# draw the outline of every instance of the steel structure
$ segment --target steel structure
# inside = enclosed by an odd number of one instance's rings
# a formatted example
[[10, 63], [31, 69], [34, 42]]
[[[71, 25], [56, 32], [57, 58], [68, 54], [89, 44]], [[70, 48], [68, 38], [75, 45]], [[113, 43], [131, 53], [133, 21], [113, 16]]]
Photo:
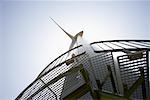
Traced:
[[[58, 57], [47, 66], [30, 85], [26, 88], [17, 96], [16, 100], [62, 100], [60, 99], [69, 100], [74, 100], [78, 99], [80, 100], [84, 99], [84, 100], [88, 99], [93, 100], [97, 99], [106, 100], [122, 100], [137, 99], [144, 100], [149, 98], [149, 60], [150, 40], [114, 40], [94, 42], [89, 44], [82, 39], [83, 31], [79, 32], [76, 36], [72, 36], [63, 29], [53, 20], [72, 40], [71, 44], [68, 51]], [[79, 46], [74, 47], [75, 42]]]

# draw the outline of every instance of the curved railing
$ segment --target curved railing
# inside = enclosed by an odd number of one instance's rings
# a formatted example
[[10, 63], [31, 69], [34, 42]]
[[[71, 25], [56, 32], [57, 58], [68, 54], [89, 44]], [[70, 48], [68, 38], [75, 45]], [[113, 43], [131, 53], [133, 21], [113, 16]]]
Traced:
[[[20, 93], [16, 100], [27, 100], [44, 98], [52, 100], [53, 99], [57, 100], [58, 98], [59, 100], [62, 90], [64, 81], [65, 81], [64, 73], [66, 72], [75, 66], [79, 65], [81, 61], [82, 62], [87, 58], [87, 57], [82, 45], [80, 45], [64, 53], [58, 57], [49, 64], [46, 67], [31, 84]], [[111, 40], [107, 41], [104, 41], [94, 42], [90, 44], [95, 53], [108, 52], [117, 52], [121, 51], [125, 52], [143, 50], [150, 50], [150, 40]], [[77, 62], [75, 60], [78, 59], [82, 60]], [[58, 78], [57, 78], [58, 76], [62, 76]], [[74, 52], [76, 52], [75, 56], [74, 53]], [[71, 59], [76, 59], [74, 60]], [[71, 62], [73, 61], [74, 63]], [[71, 55], [72, 54], [74, 55]]]
[[121, 51], [125, 52], [132, 51], [146, 50], [150, 50], [150, 40], [110, 40], [106, 41], [100, 41], [91, 43], [91, 47], [93, 48], [94, 52], [98, 53], [103, 52], [110, 52], [108, 51], [112, 52], [116, 52]]
[[[62, 65], [68, 59], [71, 58], [69, 55], [70, 53], [74, 53], [76, 49], [76, 50], [80, 48], [82, 48], [82, 45], [80, 45], [67, 51], [68, 51], [60, 55], [60, 56], [53, 60], [51, 63], [47, 65], [46, 67], [43, 69], [43, 71], [38, 75], [38, 77], [44, 76], [42, 76], [49, 72], [50, 70], [52, 70], [58, 66]], [[80, 55], [81, 53], [76, 55]], [[84, 50], [83, 50], [84, 51]], [[77, 52], [77, 51], [76, 52]], [[83, 53], [83, 52], [82, 52]]]
[[[47, 87], [47, 84], [54, 79], [61, 74], [67, 71], [71, 68], [72, 68], [72, 65], [66, 65], [66, 62], [70, 60], [70, 59], [74, 59], [81, 56], [85, 54], [85, 51], [81, 49], [83, 49], [82, 45], [81, 45], [79, 46], [78, 46], [64, 53], [58, 57], [49, 64], [47, 66], [38, 76], [29, 86], [22, 91], [16, 99], [17, 100], [23, 100], [21, 99], [29, 100], [33, 98], [37, 94], [41, 91], [46, 90], [44, 91], [49, 91], [49, 92], [51, 96], [50, 98], [52, 99], [52, 98], [56, 100], [60, 97], [60, 96], [61, 90], [59, 91], [60, 93], [58, 93], [58, 91], [55, 90], [58, 89], [58, 88], [56, 85], [55, 88], [56, 89], [52, 89], [55, 87], [53, 86], [51, 87], [49, 84]], [[60, 86], [63, 82], [64, 80], [63, 78], [59, 80], [56, 81], [60, 81], [59, 84], [59, 89], [60, 87]], [[69, 55], [72, 53], [73, 53], [75, 52], [77, 53], [73, 56]], [[52, 85], [55, 85], [57, 84], [53, 83]], [[79, 50], [78, 52], [79, 48], [80, 50], [80, 53]], [[45, 89], [46, 87], [47, 89], [47, 90]]]

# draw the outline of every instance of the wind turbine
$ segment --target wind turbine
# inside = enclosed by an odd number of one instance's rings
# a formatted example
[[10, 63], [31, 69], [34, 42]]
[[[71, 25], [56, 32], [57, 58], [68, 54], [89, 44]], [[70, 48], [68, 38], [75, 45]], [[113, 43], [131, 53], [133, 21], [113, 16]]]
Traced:
[[[89, 98], [87, 99], [96, 100], [93, 98], [105, 100], [108, 99], [114, 100], [119, 99], [119, 100], [138, 99], [144, 100], [150, 98], [149, 95], [149, 65], [150, 40], [111, 40], [101, 41], [89, 43], [85, 41], [82, 37], [84, 32], [82, 31], [73, 36], [62, 28], [55, 20], [51, 18], [54, 23], [67, 35], [71, 38], [72, 41], [69, 47], [69, 50], [58, 57], [48, 64], [33, 82], [26, 88], [17, 96], [16, 100], [44, 100], [42, 99], [49, 100], [53, 99], [58, 100], [65, 99], [69, 100], [76, 99], [84, 99]], [[71, 53], [73, 53], [72, 57], [68, 55]], [[77, 43], [78, 46], [76, 47], [73, 46]], [[78, 51], [76, 54], [76, 50]]]
[[83, 35], [83, 31], [81, 31], [74, 36], [73, 36], [63, 29], [55, 20], [51, 18], [54, 23], [65, 33], [70, 37], [72, 41], [69, 47], [69, 50], [72, 49], [77, 41], [77, 37], [79, 36], [82, 37]]

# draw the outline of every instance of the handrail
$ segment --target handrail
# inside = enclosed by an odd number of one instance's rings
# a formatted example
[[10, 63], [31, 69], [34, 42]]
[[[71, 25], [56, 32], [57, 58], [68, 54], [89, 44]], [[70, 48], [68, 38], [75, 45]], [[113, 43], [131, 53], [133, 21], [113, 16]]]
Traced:
[[150, 42], [150, 40], [106, 40], [104, 41], [100, 41], [89, 43], [92, 44], [98, 43], [109, 42], [128, 42], [132, 41], [139, 42]]
[[39, 77], [44, 71], [45, 70], [54, 62], [58, 59], [71, 51], [76, 49], [77, 48], [81, 47], [83, 45], [80, 45], [76, 47], [71, 49], [64, 53], [59, 56], [46, 66], [38, 76]]
[[[66, 62], [66, 59], [64, 62], [60, 63], [52, 68], [52, 69], [49, 70], [40, 76], [37, 77], [38, 79], [45, 75], [56, 68], [60, 66]], [[75, 58], [84, 54], [86, 53], [84, 52], [80, 54], [71, 58], [71, 59], [74, 58]]]
[[[31, 87], [35, 82], [42, 78], [45, 75], [51, 71], [65, 63], [66, 60], [61, 63], [60, 63], [52, 68], [52, 69], [49, 70], [42, 75], [41, 74], [46, 68], [53, 63], [53, 62], [56, 61], [57, 59], [70, 52], [70, 51], [75, 50], [77, 48], [81, 47], [82, 45], [80, 45], [76, 47], [67, 51], [68, 51], [62, 54], [63, 54], [58, 57], [49, 64], [48, 64], [48, 66], [38, 75], [38, 77], [30, 84], [17, 97], [15, 100], [19, 100], [19, 98], [21, 98], [21, 96], [24, 94], [25, 91]], [[75, 58], [78, 57], [82, 55], [85, 54], [85, 51], [83, 53], [77, 55], [71, 58]], [[72, 59], [70, 58], [70, 59]], [[67, 59], [67, 60], [69, 60]], [[41, 75], [41, 76], [40, 75]]]
[[[91, 47], [94, 51], [96, 53], [107, 52], [111, 52], [126, 51], [131, 51], [146, 50], [150, 50], [150, 44], [147, 43], [150, 43], [150, 40], [105, 40], [107, 41], [102, 41], [94, 42], [90, 43]], [[93, 44], [98, 45], [99, 50], [95, 50], [93, 46], [91, 45], [95, 45]], [[113, 48], [113, 46], [107, 45], [110, 43], [111, 44], [116, 46], [117, 47], [119, 48]], [[107, 46], [109, 48], [104, 48], [100, 46], [100, 44], [103, 45]], [[105, 43], [109, 43], [108, 44], [107, 44]], [[126, 46], [128, 47], [123, 47]], [[141, 44], [138, 44], [139, 43]], [[125, 46], [122, 46], [123, 45]], [[141, 46], [143, 47], [140, 47]]]
[[[150, 50], [150, 40], [109, 40], [105, 41], [101, 41], [95, 42], [90, 43], [92, 50], [93, 49], [95, 53], [106, 52], [114, 52], [127, 50], [131, 51], [129, 50], [133, 51], [131, 50]], [[56, 68], [57, 68], [63, 65], [66, 61], [67, 60], [72, 59], [67, 57], [69, 56], [67, 56], [65, 60], [62, 61], [62, 60], [60, 61], [61, 57], [65, 57], [66, 54], [71, 52], [71, 51], [75, 50], [80, 47], [82, 47], [82, 45], [80, 45], [76, 47], [71, 49], [64, 53], [59, 56], [46, 66], [34, 81], [20, 93], [16, 99], [17, 100], [23, 96], [26, 91], [26, 90], [30, 90], [30, 86], [31, 88], [33, 84], [34, 85], [37, 81], [38, 83], [38, 80], [42, 80], [40, 79], [49, 73]], [[108, 41], [108, 44], [111, 43], [113, 44], [113, 42], [118, 42], [114, 44], [116, 44], [119, 43], [117, 44], [124, 42], [131, 45], [130, 47], [134, 47], [132, 48], [121, 47], [123, 48], [119, 49], [120, 48], [115, 49], [112, 47], [108, 45], [107, 44]], [[112, 48], [112, 50], [108, 49], [103, 48], [105, 49], [103, 50], [94, 50], [94, 48], [92, 46], [93, 44], [97, 44], [98, 43], [103, 43], [108, 47], [111, 48]], [[142, 47], [142, 43], [146, 45], [143, 45], [144, 48], [138, 48], [138, 45], [137, 47], [132, 44], [136, 44], [137, 41], [138, 43], [139, 41]], [[76, 58], [86, 53], [86, 51], [85, 51], [81, 52], [81, 53], [77, 55], [72, 57], [72, 58]], [[53, 65], [53, 64], [56, 60], [57, 63], [59, 59], [60, 62], [56, 64], [57, 65]], [[119, 47], [119, 45], [115, 45], [118, 47]], [[132, 42], [136, 42], [135, 43], [132, 43]], [[56, 78], [55, 76], [54, 78]], [[54, 66], [51, 66], [52, 65]], [[48, 68], [50, 69], [47, 69]]]

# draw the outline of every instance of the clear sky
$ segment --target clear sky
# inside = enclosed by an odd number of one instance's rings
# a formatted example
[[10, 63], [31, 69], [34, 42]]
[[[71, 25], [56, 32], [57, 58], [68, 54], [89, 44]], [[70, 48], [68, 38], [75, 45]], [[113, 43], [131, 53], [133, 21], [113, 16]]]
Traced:
[[54, 2], [50, 1], [45, 2], [39, 1], [40, 2], [30, 1], [12, 1], [4, 0], [0, 2], [0, 64], [0, 100], [12, 100], [25, 88], [29, 85], [46, 66], [50, 62], [61, 54], [68, 50], [71, 40], [50, 20], [50, 16], [54, 19], [66, 30], [73, 35], [80, 31], [84, 31], [83, 37], [90, 42], [103, 40], [114, 39], [150, 39], [150, 2], [142, 0], [142, 1], [118, 1], [108, 0], [110, 1], [94, 1], [96, 2], [88, 1], [80, 1], [76, 2], [72, 1], [69, 2], [65, 1], [58, 1]]

